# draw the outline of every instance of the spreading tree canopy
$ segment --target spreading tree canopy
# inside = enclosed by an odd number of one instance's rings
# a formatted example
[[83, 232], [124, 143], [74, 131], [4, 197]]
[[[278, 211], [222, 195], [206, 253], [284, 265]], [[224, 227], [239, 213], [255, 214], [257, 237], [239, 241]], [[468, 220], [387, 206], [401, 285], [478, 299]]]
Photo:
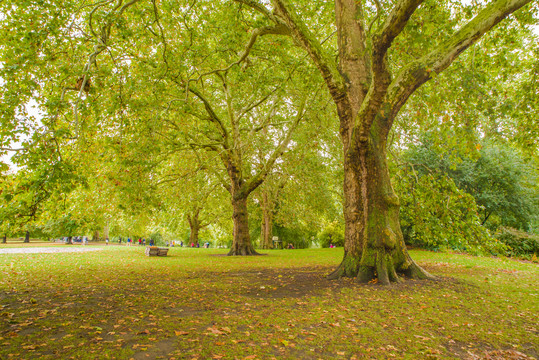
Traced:
[[[215, 152], [225, 171], [231, 202], [234, 208], [235, 240], [231, 254], [245, 255], [254, 254], [247, 229], [246, 199], [266, 178], [292, 141], [293, 132], [301, 122], [310, 123], [328, 95], [332, 99], [338, 116], [343, 149], [345, 248], [344, 260], [331, 277], [357, 277], [360, 282], [375, 279], [384, 284], [399, 280], [397, 272], [418, 278], [429, 278], [429, 274], [415, 264], [406, 251], [399, 223], [399, 200], [392, 187], [386, 158], [388, 138], [400, 111], [417, 89], [448, 68], [459, 55], [514, 12], [522, 26], [536, 22], [537, 6], [532, 0], [495, 0], [464, 5], [449, 1], [399, 0], [337, 0], [331, 2], [232, 0], [182, 2], [161, 2], [154, 0], [106, 1], [90, 4], [74, 1], [47, 0], [40, 3], [1, 4], [4, 16], [1, 78], [7, 83], [2, 98], [2, 151], [22, 133], [38, 134], [25, 141], [23, 153], [30, 156], [33, 143], [45, 143], [60, 157], [65, 146], [74, 154], [91, 147], [98, 136], [106, 137], [121, 157], [130, 151], [125, 144], [136, 144], [140, 139], [133, 134], [145, 134], [150, 141], [141, 141], [153, 163], [139, 165], [150, 171], [173, 148], [196, 148]], [[27, 108], [33, 102], [42, 111], [42, 119], [32, 119]], [[255, 148], [268, 150], [261, 158]], [[325, 84], [326, 91], [321, 93], [319, 84]]]

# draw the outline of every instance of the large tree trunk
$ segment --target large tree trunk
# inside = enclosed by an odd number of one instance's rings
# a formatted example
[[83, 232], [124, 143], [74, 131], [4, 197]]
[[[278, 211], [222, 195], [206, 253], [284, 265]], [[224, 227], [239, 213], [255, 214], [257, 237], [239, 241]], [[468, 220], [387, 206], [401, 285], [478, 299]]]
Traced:
[[95, 230], [92, 237], [92, 241], [94, 242], [98, 242], [100, 240], [99, 235], [99, 230]]
[[30, 241], [30, 235], [29, 231], [26, 231], [24, 242], [25, 243], [29, 243]]
[[259, 255], [254, 249], [252, 245], [249, 233], [247, 202], [247, 198], [234, 199], [234, 196], [232, 201], [233, 211], [233, 243], [230, 251], [227, 255]]
[[5, 234], [2, 240], [2, 243], [5, 244], [7, 243], [7, 234]]
[[262, 215], [261, 228], [261, 238], [260, 245], [262, 249], [272, 249], [272, 239], [273, 217], [273, 213], [270, 206], [267, 192], [265, 190], [262, 195], [261, 204]]
[[334, 278], [343, 277], [357, 277], [359, 282], [368, 282], [376, 278], [381, 283], [386, 284], [399, 281], [397, 273], [401, 273], [413, 278], [426, 278], [433, 277], [421, 268], [412, 260], [407, 251], [400, 227], [399, 216], [399, 200], [392, 188], [388, 169], [385, 149], [386, 145], [385, 139], [373, 130], [368, 141], [364, 143], [352, 142], [353, 151], [348, 151], [345, 157], [344, 203], [345, 229], [345, 254], [341, 264], [330, 277]]

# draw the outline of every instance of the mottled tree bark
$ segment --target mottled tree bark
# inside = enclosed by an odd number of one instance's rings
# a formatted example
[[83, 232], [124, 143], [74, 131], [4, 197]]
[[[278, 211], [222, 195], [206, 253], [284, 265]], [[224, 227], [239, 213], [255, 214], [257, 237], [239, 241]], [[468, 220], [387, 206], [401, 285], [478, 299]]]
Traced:
[[368, 282], [374, 279], [383, 284], [400, 281], [397, 273], [401, 273], [413, 278], [429, 278], [433, 277], [417, 265], [408, 254], [401, 231], [399, 219], [399, 200], [392, 187], [388, 169], [385, 149], [387, 140], [373, 129], [367, 142], [358, 144], [355, 151], [350, 153], [349, 159], [345, 163], [348, 174], [345, 178], [345, 199], [344, 214], [346, 222], [345, 237], [345, 252], [343, 260], [339, 267], [331, 274], [329, 278], [350, 277], [357, 277], [358, 282]]
[[26, 231], [24, 242], [25, 243], [29, 243], [30, 241], [30, 235], [29, 231]]
[[199, 228], [195, 226], [194, 226], [190, 228], [189, 244], [193, 244], [196, 246], [198, 245], [199, 237]]

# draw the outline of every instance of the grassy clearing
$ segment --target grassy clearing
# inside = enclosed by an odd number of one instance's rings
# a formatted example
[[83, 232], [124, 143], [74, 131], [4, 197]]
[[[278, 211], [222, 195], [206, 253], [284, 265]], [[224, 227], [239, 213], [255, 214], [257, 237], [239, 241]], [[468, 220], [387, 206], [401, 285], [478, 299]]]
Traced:
[[143, 247], [107, 246], [101, 251], [85, 253], [33, 254], [0, 255], [0, 359], [272, 359], [387, 359], [412, 359], [479, 358], [487, 352], [507, 358], [519, 352], [526, 358], [538, 357], [539, 269], [537, 264], [501, 259], [472, 257], [464, 255], [412, 251], [412, 257], [442, 280], [438, 281], [409, 281], [388, 287], [373, 285], [358, 285], [349, 280], [329, 281], [324, 278], [342, 259], [342, 249], [293, 250], [271, 250], [267, 256], [226, 258], [224, 250], [172, 248], [166, 258], [145, 257]]

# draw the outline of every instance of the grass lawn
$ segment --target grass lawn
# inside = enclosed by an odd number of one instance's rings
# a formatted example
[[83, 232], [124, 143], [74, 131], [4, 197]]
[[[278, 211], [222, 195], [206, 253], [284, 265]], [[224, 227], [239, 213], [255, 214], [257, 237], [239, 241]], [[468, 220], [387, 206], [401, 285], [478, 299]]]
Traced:
[[[82, 253], [0, 254], [0, 359], [365, 359], [440, 359], [453, 358], [476, 359], [530, 359], [539, 357], [539, 265], [504, 259], [482, 258], [453, 254], [411, 251], [412, 258], [441, 280], [437, 281], [405, 281], [401, 284], [385, 287], [377, 285], [358, 285], [351, 280], [329, 281], [324, 278], [342, 260], [342, 249], [277, 250], [267, 252], [268, 256], [248, 257], [225, 257], [226, 250], [171, 248], [167, 257], [145, 257], [143, 247], [101, 246], [102, 250]], [[82, 247], [78, 245], [54, 245], [61, 247]]]

